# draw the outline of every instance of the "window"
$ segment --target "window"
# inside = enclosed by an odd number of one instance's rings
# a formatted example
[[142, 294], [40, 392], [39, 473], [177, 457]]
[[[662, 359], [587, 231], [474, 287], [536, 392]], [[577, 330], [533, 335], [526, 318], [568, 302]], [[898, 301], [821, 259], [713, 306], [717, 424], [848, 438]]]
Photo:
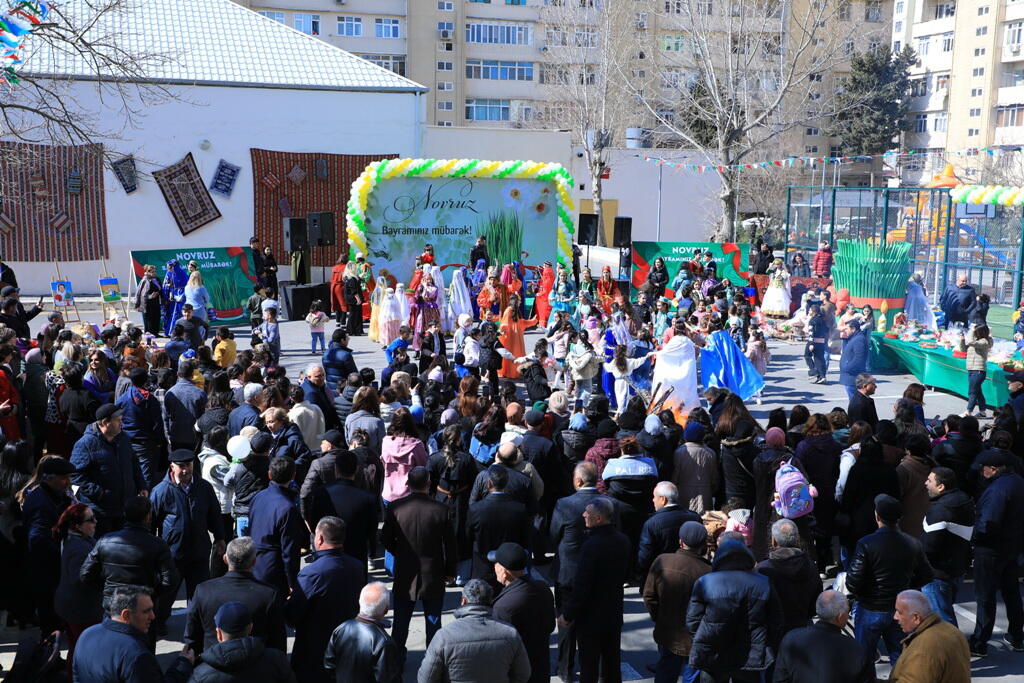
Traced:
[[[577, 82], [582, 85], [594, 85], [596, 82], [596, 67], [593, 65], [583, 65], [577, 76]], [[641, 71], [641, 75], [645, 75], [645, 72]]]
[[363, 35], [362, 19], [357, 17], [340, 16], [337, 20], [337, 32], [338, 36], [343, 36], [358, 37]]
[[892, 50], [895, 54], [901, 51], [901, 41], [898, 40], [893, 42], [892, 46]]
[[505, 4], [508, 5], [526, 5], [526, 0], [505, 0]]
[[453, 127], [453, 122], [451, 121], [447, 121], [438, 120], [437, 125], [441, 127]]
[[663, 51], [678, 52], [684, 52], [687, 44], [687, 36], [684, 34], [666, 34], [661, 36], [661, 48]]
[[927, 95], [927, 79], [923, 78], [918, 78], [910, 81], [910, 89], [912, 97], [923, 97]]
[[838, 9], [838, 16], [839, 20], [845, 21], [849, 21], [851, 17], [851, 5], [849, 0], [845, 0], [839, 4]]
[[453, 82], [447, 81], [441, 81], [437, 83], [437, 90], [443, 92], [450, 91], [454, 91], [454, 86]]
[[1020, 104], [1004, 106], [999, 106], [997, 110], [996, 127], [1015, 127], [1024, 126], [1024, 105]]
[[976, 36], [983, 36], [987, 35], [988, 31], [988, 27], [987, 26], [983, 26], [976, 29]]
[[917, 47], [916, 51], [919, 56], [924, 56], [928, 55], [930, 41], [929, 37], [918, 37], [917, 42]]
[[868, 44], [868, 52], [877, 52], [881, 49], [882, 43], [881, 38], [872, 38]]
[[946, 132], [948, 123], [948, 112], [939, 112], [934, 115], [933, 122], [933, 131], [938, 132]]
[[359, 55], [364, 59], [403, 76], [406, 76], [406, 59], [405, 55]]
[[895, 21], [893, 27], [894, 33], [901, 33], [903, 29], [903, 22], [901, 21]]
[[734, 35], [732, 38], [732, 45], [731, 50], [733, 54], [747, 54], [749, 47], [751, 36], [738, 36]]
[[808, 80], [811, 82], [822, 82], [823, 78], [822, 74], [818, 73], [809, 74]]
[[539, 82], [543, 84], [567, 84], [569, 81], [569, 71], [567, 67], [562, 65], [547, 64], [543, 63], [540, 65]]
[[453, 1], [447, 0], [438, 0], [437, 7], [439, 11], [454, 11], [454, 5]]
[[574, 43], [575, 47], [592, 48], [597, 47], [598, 37], [598, 33], [596, 29], [588, 28], [578, 28], [575, 30]]
[[454, 52], [454, 43], [449, 41], [437, 41], [437, 52]]
[[510, 120], [510, 100], [494, 99], [466, 99], [465, 118], [471, 121], [506, 121]]
[[951, 17], [955, 15], [955, 3], [940, 3], [936, 5], [934, 15], [935, 20], [947, 17]]
[[711, 16], [713, 13], [713, 0], [696, 0], [696, 6], [697, 14], [707, 16]]
[[453, 111], [453, 101], [438, 101], [437, 106], [438, 110], [445, 111]]
[[772, 35], [765, 38], [762, 46], [765, 56], [768, 57], [777, 56], [782, 54], [782, 46], [781, 37], [777, 35]]
[[851, 39], [845, 39], [843, 46], [843, 54], [847, 56], [853, 55], [854, 50], [854, 41]]
[[915, 114], [914, 128], [914, 132], [919, 133], [923, 133], [927, 132], [928, 128], [928, 114]]
[[320, 15], [311, 14], [295, 13], [293, 17], [294, 28], [308, 35], [312, 35], [316, 36], [320, 34]]
[[258, 14], [278, 22], [278, 23], [285, 24], [285, 15], [283, 12], [273, 11], [259, 11]]
[[815, 127], [809, 127], [805, 129], [805, 136], [819, 136], [820, 132], [819, 128]]
[[[519, 45], [529, 45], [531, 41], [531, 31], [529, 26], [516, 24], [466, 23], [466, 41], [472, 43]], [[549, 40], [548, 44], [565, 45], [565, 42], [557, 43]]]
[[968, 137], [975, 137], [979, 135], [980, 133], [980, 129], [974, 128], [969, 128], [967, 132]]
[[818, 101], [822, 98], [822, 94], [818, 92], [809, 92], [808, 95], [808, 101]]
[[1022, 33], [1024, 33], [1024, 22], [1020, 21], [1009, 22], [1006, 26], [1005, 41], [1005, 46], [1019, 46], [1022, 41]]
[[819, 150], [818, 146], [816, 145], [812, 145], [810, 146], [805, 146], [805, 154], [817, 154]]
[[969, 116], [972, 117], [980, 117], [981, 115], [981, 108], [971, 108], [969, 111]]
[[894, 12], [898, 15], [902, 15], [905, 9], [904, 0], [899, 0], [895, 3]]
[[684, 71], [680, 69], [666, 69], [661, 74], [661, 87], [664, 89], [672, 89], [677, 88], [686, 82], [686, 75]]
[[453, 71], [453, 62], [449, 61], [438, 61], [436, 64], [437, 71], [444, 71], [449, 72]]
[[953, 49], [954, 34], [950, 32], [943, 34], [942, 39], [942, 52], [951, 52]]
[[842, 149], [840, 145], [830, 145], [830, 156], [839, 157], [843, 156]]
[[978, 77], [983, 76], [985, 71], [984, 67], [977, 67], [973, 69], [972, 70], [972, 76], [974, 77]]
[[679, 14], [683, 13], [684, 4], [683, 0], [665, 0], [664, 4], [666, 13], [670, 13]]
[[492, 80], [510, 80], [533, 81], [533, 62], [527, 62], [477, 60], [466, 60], [466, 78]]
[[568, 46], [568, 33], [565, 27], [557, 26], [548, 26], [546, 30], [545, 41], [548, 46]]
[[950, 80], [950, 74], [941, 74], [935, 76], [935, 91], [945, 90], [948, 89]]
[[388, 18], [375, 18], [375, 34], [377, 38], [400, 38], [399, 20]]
[[984, 56], [986, 53], [986, 48], [975, 48], [974, 51], [974, 55], [975, 57]]
[[646, 30], [648, 25], [648, 13], [644, 12], [637, 12], [635, 18], [635, 28], [638, 30]]
[[454, 28], [455, 26], [454, 22], [442, 21], [437, 22], [437, 29], [440, 31], [445, 31], [454, 32]]
[[1004, 71], [1002, 75], [1002, 87], [1012, 87], [1024, 85], [1024, 69], [1019, 68], [1017, 69]]
[[979, 97], [982, 95], [983, 91], [981, 88], [972, 88], [970, 94], [971, 97]]
[[865, 22], [880, 22], [882, 19], [881, 0], [868, 0], [865, 6]]
[[982, 6], [978, 8], [977, 12], [978, 16], [983, 16], [989, 14], [989, 6], [985, 5], [987, 6]]

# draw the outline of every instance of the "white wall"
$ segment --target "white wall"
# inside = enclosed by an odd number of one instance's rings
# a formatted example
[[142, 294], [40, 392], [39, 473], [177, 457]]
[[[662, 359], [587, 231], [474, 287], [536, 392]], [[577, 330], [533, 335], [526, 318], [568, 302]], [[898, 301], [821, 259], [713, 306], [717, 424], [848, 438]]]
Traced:
[[[686, 151], [655, 149], [607, 149], [607, 164], [611, 170], [610, 177], [602, 182], [602, 198], [608, 200], [618, 200], [618, 215], [632, 218], [632, 241], [706, 241], [710, 226], [717, 220], [719, 183], [716, 175], [685, 172], [666, 166], [660, 167], [643, 159], [643, 155], [685, 163], [705, 163]], [[574, 150], [572, 171], [577, 183], [576, 199], [592, 199], [590, 176], [580, 150]], [[659, 196], [661, 209], [661, 229], [658, 237]], [[659, 194], [659, 169], [661, 173], [662, 186]]]
[[[290, 152], [419, 155], [421, 104], [416, 94], [212, 87], [174, 88], [180, 99], [143, 109], [138, 129], [128, 129], [104, 143], [119, 154], [135, 154], [138, 170], [147, 174], [174, 163], [190, 152], [207, 187], [221, 158], [243, 167], [231, 198], [210, 194], [223, 217], [183, 237], [157, 185], [150, 179], [141, 179], [138, 190], [128, 196], [112, 172], [105, 170], [106, 207], [110, 271], [121, 279], [123, 289], [129, 280], [131, 249], [187, 248], [246, 246], [253, 231], [253, 184], [250, 147]], [[102, 112], [104, 130], [122, 128], [123, 115], [101, 103], [92, 84], [77, 83], [72, 91], [84, 111]], [[48, 292], [52, 266], [11, 261], [24, 292], [32, 294]], [[61, 271], [81, 293], [97, 292], [98, 261], [62, 262]], [[210, 150], [200, 150], [199, 141], [210, 140]]]
[[423, 142], [421, 155], [425, 158], [469, 158], [495, 161], [514, 160], [532, 160], [538, 162], [559, 163], [569, 169], [572, 157], [571, 134], [566, 131], [456, 127], [423, 126]]

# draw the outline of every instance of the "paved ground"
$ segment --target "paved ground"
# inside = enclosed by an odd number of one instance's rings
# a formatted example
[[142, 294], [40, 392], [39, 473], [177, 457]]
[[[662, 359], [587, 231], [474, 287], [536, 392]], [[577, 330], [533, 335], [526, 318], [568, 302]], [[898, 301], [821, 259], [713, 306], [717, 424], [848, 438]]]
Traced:
[[[802, 357], [803, 345], [771, 342], [773, 356], [762, 406], [749, 406], [755, 417], [764, 420], [771, 409], [778, 407], [790, 408], [798, 403], [806, 404], [813, 412], [827, 412], [837, 406], [846, 406], [845, 390], [835, 382], [838, 370], [838, 358], [830, 364], [829, 384], [817, 385], [808, 383]], [[626, 591], [625, 622], [622, 636], [623, 678], [628, 681], [653, 681], [652, 675], [644, 668], [658, 657], [651, 633], [651, 622], [635, 587]], [[987, 658], [974, 661], [971, 678], [1024, 683], [1024, 654], [1014, 653], [1000, 640], [1006, 627], [1005, 613], [1000, 602], [997, 626]], [[305, 322], [283, 323], [283, 361], [293, 378], [314, 358], [309, 351], [309, 336]], [[891, 416], [891, 404], [900, 397], [905, 386], [915, 379], [907, 375], [879, 376], [879, 388], [875, 397], [881, 417]], [[159, 642], [157, 651], [165, 668], [181, 646], [180, 637], [184, 624], [185, 601], [182, 593], [170, 623], [170, 637]], [[414, 618], [408, 643], [409, 655], [404, 680], [413, 681], [425, 647], [423, 621], [418, 612]], [[928, 417], [963, 411], [965, 400], [942, 392], [929, 392], [926, 396], [926, 413]], [[363, 337], [354, 339], [355, 361], [361, 367], [368, 366], [380, 369], [383, 365], [383, 355], [378, 346]], [[968, 632], [972, 629], [974, 616], [973, 585], [969, 580], [964, 587], [956, 609], [961, 628]], [[9, 668], [14, 656], [17, 634], [0, 632], [0, 663]], [[451, 612], [458, 606], [459, 594], [455, 588], [446, 594], [444, 624], [452, 619]], [[887, 677], [889, 666], [881, 662], [878, 666], [879, 677]], [[240, 348], [247, 346], [248, 333], [238, 335]], [[377, 571], [372, 578], [388, 581], [384, 573]]]

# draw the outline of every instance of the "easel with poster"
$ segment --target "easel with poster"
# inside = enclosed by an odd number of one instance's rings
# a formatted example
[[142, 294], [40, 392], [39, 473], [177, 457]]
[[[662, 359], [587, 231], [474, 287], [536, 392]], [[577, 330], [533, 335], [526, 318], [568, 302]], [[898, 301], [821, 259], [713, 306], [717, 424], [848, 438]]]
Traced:
[[66, 322], [83, 322], [75, 302], [73, 288], [71, 282], [64, 278], [60, 270], [59, 263], [54, 262], [55, 270], [55, 275], [50, 284], [51, 294], [56, 312], [60, 312]]
[[98, 280], [101, 303], [101, 311], [104, 320], [110, 320], [117, 316], [118, 309], [125, 319], [129, 318], [118, 278], [109, 274], [105, 259], [102, 261], [103, 271]]

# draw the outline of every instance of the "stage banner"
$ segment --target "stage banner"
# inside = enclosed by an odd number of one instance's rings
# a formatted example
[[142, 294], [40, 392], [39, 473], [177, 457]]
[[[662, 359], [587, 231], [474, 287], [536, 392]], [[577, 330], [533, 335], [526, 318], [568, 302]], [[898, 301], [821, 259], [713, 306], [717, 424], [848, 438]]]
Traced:
[[[669, 273], [669, 288], [675, 279], [681, 265], [692, 260], [697, 251], [704, 252], [711, 250], [719, 278], [726, 277], [735, 285], [742, 286], [749, 282], [750, 274], [745, 270], [750, 248], [749, 243], [679, 242], [632, 242], [632, 256], [633, 270], [631, 282], [634, 289], [640, 287], [646, 280], [649, 271], [655, 260], [659, 257], [663, 259]], [[666, 294], [671, 296], [667, 290]]]
[[211, 300], [211, 306], [216, 312], [217, 322], [230, 322], [249, 318], [245, 312], [245, 302], [252, 293], [256, 280], [249, 261], [251, 251], [246, 247], [212, 247], [214, 248], [144, 250], [131, 252], [133, 274], [137, 285], [143, 274], [143, 265], [150, 264], [156, 267], [158, 276], [162, 281], [165, 274], [167, 262], [175, 260], [187, 271], [189, 261], [196, 261]]
[[[539, 266], [546, 260], [555, 261], [559, 218], [556, 190], [552, 182], [528, 179], [395, 177], [381, 180], [367, 198], [365, 221], [368, 255], [376, 274], [389, 274], [407, 284], [413, 273], [415, 258], [422, 253], [426, 243], [433, 244], [436, 265], [462, 264], [471, 268], [475, 265], [466, 262], [478, 236], [485, 236], [492, 265], [501, 265], [515, 261], [531, 266]], [[446, 284], [451, 278], [445, 273]]]

